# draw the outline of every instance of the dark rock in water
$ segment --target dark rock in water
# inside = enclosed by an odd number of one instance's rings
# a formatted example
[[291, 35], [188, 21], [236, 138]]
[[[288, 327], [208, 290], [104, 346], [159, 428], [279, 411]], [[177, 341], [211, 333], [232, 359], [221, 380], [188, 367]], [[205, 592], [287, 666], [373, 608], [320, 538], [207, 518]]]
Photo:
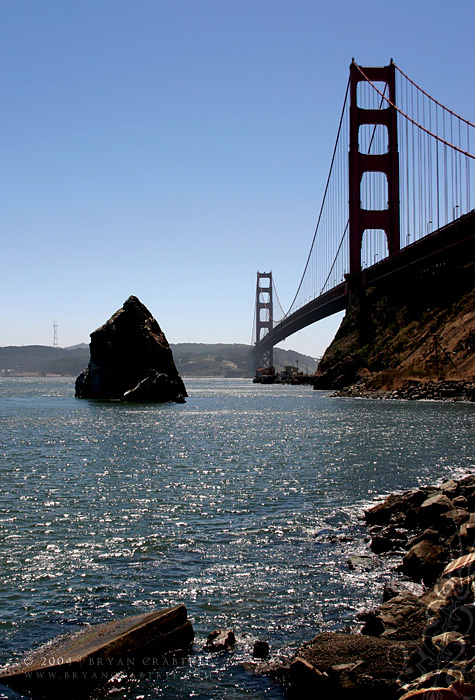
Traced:
[[427, 498], [431, 490], [426, 488], [411, 492], [406, 492], [402, 494], [391, 494], [382, 502], [377, 504], [365, 512], [365, 519], [368, 524], [373, 525], [387, 525], [391, 523], [398, 526], [404, 526], [417, 518], [417, 513], [420, 506]]
[[139, 671], [143, 666], [150, 672], [150, 657], [156, 658], [174, 651], [185, 650], [191, 645], [194, 635], [192, 624], [188, 621], [186, 606], [180, 605], [172, 608], [82, 628], [78, 633], [59, 638], [39, 648], [17, 664], [5, 667], [0, 672], [0, 683], [40, 698], [64, 697], [86, 697], [85, 692], [87, 688], [103, 685], [109, 678], [120, 671]]
[[353, 571], [363, 571], [372, 569], [377, 563], [377, 559], [373, 557], [366, 555], [352, 555], [347, 561], [348, 568]]
[[141, 402], [184, 402], [184, 398], [187, 394], [184, 384], [176, 368], [171, 350], [165, 336], [157, 322], [137, 297], [131, 296], [117, 312], [101, 327], [91, 334], [89, 366], [76, 379], [76, 397], [106, 400], [110, 399]]
[[236, 642], [235, 636], [233, 630], [229, 629], [218, 629], [208, 635], [205, 649], [212, 651], [223, 651], [228, 649], [233, 646]]
[[374, 535], [371, 542], [370, 547], [374, 553], [379, 554], [390, 551], [402, 546], [407, 540], [407, 534], [403, 531], [391, 526], [385, 528], [380, 532]]
[[266, 641], [256, 640], [253, 647], [253, 658], [264, 659], [269, 655], [269, 649], [270, 651], [269, 645]]

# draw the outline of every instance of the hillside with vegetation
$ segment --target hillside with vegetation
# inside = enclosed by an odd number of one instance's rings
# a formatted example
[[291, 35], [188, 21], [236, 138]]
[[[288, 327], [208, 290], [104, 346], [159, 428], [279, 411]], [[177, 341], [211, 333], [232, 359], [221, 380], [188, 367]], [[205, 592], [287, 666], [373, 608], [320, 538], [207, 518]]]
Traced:
[[[243, 344], [209, 344], [181, 343], [171, 345], [177, 367], [182, 376], [211, 376], [234, 377], [246, 377], [251, 375], [248, 365], [248, 353], [251, 346]], [[290, 350], [284, 350], [274, 347], [274, 363], [278, 371], [287, 366], [297, 366], [302, 370], [313, 374], [318, 366], [315, 358]]]
[[87, 366], [89, 359], [89, 345], [82, 344], [69, 349], [42, 345], [21, 346], [14, 346], [0, 347], [0, 372], [4, 375], [14, 376], [19, 375], [52, 375], [75, 376]]
[[[50, 375], [77, 376], [89, 363], [89, 345], [82, 344], [71, 348], [59, 348], [37, 345], [0, 347], [0, 372], [4, 375], [12, 376], [25, 375]], [[248, 377], [248, 356], [249, 346], [244, 344], [214, 344], [181, 343], [170, 345], [178, 371], [185, 377]], [[291, 350], [283, 350], [276, 348], [274, 352], [274, 358], [277, 369], [282, 369], [287, 365], [296, 366], [305, 372], [314, 373], [317, 365], [316, 359]]]
[[440, 265], [429, 267], [414, 278], [402, 276], [397, 283], [391, 282], [368, 288], [352, 301], [334, 339], [321, 360], [316, 378], [316, 388], [342, 389], [356, 383], [362, 388], [369, 390], [395, 390], [411, 383], [439, 382], [445, 380], [452, 382], [472, 382], [475, 378], [475, 264], [472, 256], [455, 263], [448, 261]]

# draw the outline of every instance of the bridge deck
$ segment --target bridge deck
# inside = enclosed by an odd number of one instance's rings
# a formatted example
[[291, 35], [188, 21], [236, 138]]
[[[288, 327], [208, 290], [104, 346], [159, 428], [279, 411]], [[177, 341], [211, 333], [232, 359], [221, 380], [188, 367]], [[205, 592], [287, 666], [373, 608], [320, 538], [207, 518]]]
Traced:
[[[412, 275], [420, 274], [421, 270], [438, 262], [453, 254], [459, 254], [468, 245], [472, 247], [475, 243], [475, 209], [460, 218], [404, 248], [400, 252], [365, 269], [361, 274], [361, 285], [366, 286], [373, 285], [384, 279], [403, 273]], [[255, 347], [258, 353], [264, 352], [289, 336], [316, 322], [347, 308], [350, 299], [349, 282], [345, 281], [306, 304], [277, 324]]]

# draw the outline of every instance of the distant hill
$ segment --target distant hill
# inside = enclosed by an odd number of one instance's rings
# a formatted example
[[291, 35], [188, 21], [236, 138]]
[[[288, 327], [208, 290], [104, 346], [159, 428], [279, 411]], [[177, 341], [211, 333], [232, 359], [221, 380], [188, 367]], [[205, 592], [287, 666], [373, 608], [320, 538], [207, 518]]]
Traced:
[[[212, 344], [180, 343], [171, 345], [177, 367], [182, 376], [205, 376], [244, 377], [249, 376], [248, 363], [248, 353], [251, 346], [243, 344]], [[274, 362], [277, 369], [283, 369], [286, 365], [298, 366], [301, 371], [312, 373], [316, 371], [317, 363], [314, 358], [291, 350], [284, 350], [274, 347]]]
[[89, 347], [85, 345], [76, 349], [56, 348], [48, 346], [34, 345], [30, 346], [9, 346], [0, 348], [0, 369], [1, 373], [20, 374], [56, 374], [68, 376], [76, 375], [87, 366], [89, 359]]
[[[58, 348], [37, 345], [0, 347], [0, 371], [4, 374], [55, 374], [67, 376], [77, 376], [89, 363], [89, 346], [84, 343], [67, 348]], [[244, 344], [218, 344], [180, 343], [171, 345], [177, 368], [182, 376], [244, 377], [248, 376], [248, 356], [249, 346]], [[314, 373], [317, 365], [315, 358], [293, 351], [274, 348], [274, 361], [277, 369], [281, 369], [288, 365], [298, 366], [303, 372]]]

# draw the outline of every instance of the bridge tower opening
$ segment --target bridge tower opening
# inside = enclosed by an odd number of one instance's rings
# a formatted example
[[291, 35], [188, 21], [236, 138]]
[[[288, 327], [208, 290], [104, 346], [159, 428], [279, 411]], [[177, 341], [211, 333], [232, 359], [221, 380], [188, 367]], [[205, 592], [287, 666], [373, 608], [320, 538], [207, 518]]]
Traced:
[[[256, 297], [256, 303], [255, 307], [256, 317], [255, 321], [256, 333], [256, 345], [258, 345], [265, 335], [271, 331], [273, 327], [273, 295], [272, 272], [267, 273], [263, 272], [257, 272]], [[273, 360], [273, 345], [258, 352], [254, 359], [255, 369], [262, 368], [270, 369], [274, 365]]]
[[[350, 69], [350, 138], [349, 161], [349, 204], [350, 276], [358, 276], [362, 268], [361, 252], [364, 232], [369, 229], [379, 229], [385, 232], [389, 257], [400, 251], [399, 188], [399, 165], [397, 121], [395, 86], [395, 64], [391, 61], [389, 66], [363, 68], [364, 76], [353, 59]], [[376, 201], [377, 208], [362, 208], [362, 180], [377, 179], [375, 173], [382, 173], [387, 179], [387, 204]], [[380, 108], [364, 108], [358, 105], [358, 84], [370, 81], [384, 84], [384, 92], [391, 104], [380, 98]], [[365, 125], [373, 125], [375, 129], [384, 126], [387, 130], [387, 152], [369, 153], [360, 143], [361, 127], [369, 128]]]
[[362, 269], [367, 268], [383, 260], [388, 257], [387, 240], [384, 230], [378, 230], [366, 229], [363, 234], [361, 251]]

